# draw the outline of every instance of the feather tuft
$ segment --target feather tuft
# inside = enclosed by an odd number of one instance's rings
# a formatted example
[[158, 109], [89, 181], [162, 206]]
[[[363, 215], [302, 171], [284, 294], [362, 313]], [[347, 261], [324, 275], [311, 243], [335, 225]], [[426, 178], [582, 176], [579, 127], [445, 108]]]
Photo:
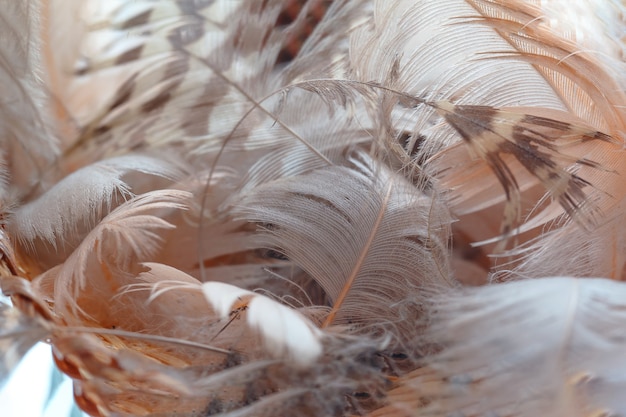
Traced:
[[321, 333], [319, 329], [296, 311], [269, 298], [228, 284], [217, 282], [202, 283], [202, 290], [207, 300], [217, 311], [222, 318], [235, 318], [243, 313], [250, 327], [260, 333], [267, 346], [267, 350], [277, 357], [282, 357], [286, 354], [301, 365], [310, 365], [318, 359], [322, 352]]

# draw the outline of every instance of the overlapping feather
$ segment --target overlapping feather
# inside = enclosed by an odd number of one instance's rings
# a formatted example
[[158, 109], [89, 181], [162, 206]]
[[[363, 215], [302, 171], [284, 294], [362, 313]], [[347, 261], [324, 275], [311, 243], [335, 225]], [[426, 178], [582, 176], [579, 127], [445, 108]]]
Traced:
[[[621, 33], [624, 19], [612, 18], [606, 29], [559, 20], [561, 1], [477, 0], [191, 1], [33, 0], [17, 5], [5, 1], [0, 16], [0, 79], [8, 92], [0, 105], [0, 142], [3, 146], [0, 228], [1, 284], [16, 306], [0, 308], [0, 348], [7, 358], [0, 367], [1, 379], [35, 340], [45, 338], [53, 345], [56, 364], [75, 380], [75, 400], [89, 415], [370, 416], [450, 415], [565, 416], [621, 411], [622, 283], [591, 277], [624, 278], [623, 192], [624, 87]], [[621, 4], [611, 1], [605, 7], [624, 11]], [[595, 10], [590, 1], [579, 2], [585, 10]]]

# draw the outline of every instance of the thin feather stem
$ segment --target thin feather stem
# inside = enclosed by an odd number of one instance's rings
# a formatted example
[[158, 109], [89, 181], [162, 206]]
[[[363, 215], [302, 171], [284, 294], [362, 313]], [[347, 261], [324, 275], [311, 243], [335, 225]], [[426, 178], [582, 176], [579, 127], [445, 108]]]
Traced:
[[347, 279], [331, 310], [323, 323], [321, 327], [325, 328], [332, 324], [345, 299], [350, 291], [366, 258], [370, 248], [379, 229], [388, 205], [391, 195], [393, 184], [390, 184], [387, 189], [384, 200], [382, 202], [378, 215], [367, 240], [354, 266], [350, 275]]
[[177, 338], [158, 335], [153, 335], [115, 329], [111, 329], [76, 326], [72, 326], [70, 327], [57, 327], [56, 330], [61, 332], [68, 333], [76, 332], [100, 335], [107, 335], [131, 338], [141, 340], [145, 340], [155, 342], [161, 342], [196, 348], [222, 354], [229, 355], [234, 352], [228, 350], [201, 343], [191, 341]]

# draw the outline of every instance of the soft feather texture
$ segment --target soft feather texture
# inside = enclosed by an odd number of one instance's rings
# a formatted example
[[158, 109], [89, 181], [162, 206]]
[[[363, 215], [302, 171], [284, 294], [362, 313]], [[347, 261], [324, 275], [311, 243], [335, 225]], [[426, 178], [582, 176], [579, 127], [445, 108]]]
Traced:
[[[624, 387], [622, 353], [624, 346], [622, 331], [624, 316], [624, 284], [604, 279], [580, 279], [559, 277], [530, 280], [459, 291], [431, 298], [432, 322], [426, 338], [441, 345], [441, 351], [427, 360], [440, 379], [451, 381], [423, 412], [427, 415], [449, 415], [452, 411], [471, 415], [517, 415], [584, 416], [599, 412], [621, 416], [626, 410], [626, 405], [617, 393]], [[420, 381], [417, 377], [410, 385], [420, 391]]]
[[[376, 333], [378, 327], [388, 328], [389, 334], [401, 340], [411, 336], [420, 289], [424, 287], [444, 287], [453, 285], [450, 277], [446, 258], [447, 224], [446, 211], [436, 200], [417, 191], [403, 178], [390, 172], [362, 153], [350, 159], [348, 167], [334, 167], [316, 170], [302, 177], [294, 177], [259, 187], [240, 201], [234, 213], [259, 224], [264, 231], [252, 241], [258, 246], [271, 248], [282, 254], [305, 271], [319, 284], [330, 299], [331, 308], [324, 322], [324, 326], [336, 323], [365, 327], [367, 332]], [[412, 297], [416, 297], [414, 306], [410, 307]], [[387, 252], [393, 246], [393, 255]], [[402, 300], [407, 295], [407, 305]]]
[[[83, 227], [90, 228], [102, 217], [101, 213], [110, 211], [115, 205], [115, 200], [125, 200], [133, 196], [130, 185], [121, 180], [123, 176], [132, 171], [174, 179], [178, 174], [176, 168], [169, 166], [164, 160], [138, 155], [127, 155], [98, 162], [72, 173], [58, 183], [38, 199], [23, 205], [12, 216], [11, 232], [26, 245], [39, 237], [55, 246], [64, 245], [69, 237], [80, 233]], [[72, 223], [67, 223], [68, 218], [72, 218]]]
[[262, 336], [271, 354], [277, 357], [287, 354], [297, 363], [304, 365], [309, 365], [317, 360], [322, 352], [321, 333], [314, 324], [309, 322], [294, 310], [264, 296], [247, 291], [228, 284], [217, 282], [207, 282], [202, 285], [202, 291], [209, 302], [219, 313], [222, 318], [228, 318], [235, 311], [235, 315], [244, 310], [247, 321], [251, 328], [257, 330]]
[[[89, 233], [61, 266], [54, 281], [55, 312], [62, 315], [67, 314], [66, 307], [73, 311], [97, 307], [92, 303], [84, 303], [85, 307], [79, 306], [80, 292], [89, 285], [89, 291], [93, 292], [96, 298], [106, 294], [98, 295], [98, 278], [108, 282], [105, 288], [113, 284], [111, 275], [123, 275], [122, 271], [127, 271], [139, 260], [144, 260], [157, 250], [160, 239], [159, 230], [175, 227], [163, 218], [149, 213], [152, 211], [164, 211], [184, 208], [184, 201], [189, 198], [189, 194], [172, 190], [159, 190], [133, 198], [112, 211]], [[92, 270], [98, 276], [87, 276]], [[109, 253], [115, 253], [114, 258]], [[68, 316], [67, 321], [72, 321]]]
[[0, 80], [6, 91], [0, 103], [0, 283], [15, 307], [0, 307], [0, 381], [34, 341], [47, 339], [58, 367], [73, 378], [76, 402], [92, 416], [387, 416], [441, 415], [572, 416], [607, 411], [621, 414], [621, 297], [625, 266], [624, 193], [624, 7], [619, 1], [503, 0], [245, 0], [110, 0], [33, 0], [15, 3], [0, 0]]

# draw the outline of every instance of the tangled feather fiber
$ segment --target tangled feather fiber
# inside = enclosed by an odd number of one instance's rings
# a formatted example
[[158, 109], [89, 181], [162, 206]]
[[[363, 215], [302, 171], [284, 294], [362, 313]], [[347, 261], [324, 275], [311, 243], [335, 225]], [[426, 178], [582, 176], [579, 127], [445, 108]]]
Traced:
[[35, 342], [49, 342], [56, 366], [74, 380], [75, 403], [91, 416], [179, 416], [560, 417], [625, 415], [626, 279], [626, 153], [625, 6], [618, 0], [259, 0], [0, 0], [0, 286], [13, 303], [0, 305], [0, 385]]

